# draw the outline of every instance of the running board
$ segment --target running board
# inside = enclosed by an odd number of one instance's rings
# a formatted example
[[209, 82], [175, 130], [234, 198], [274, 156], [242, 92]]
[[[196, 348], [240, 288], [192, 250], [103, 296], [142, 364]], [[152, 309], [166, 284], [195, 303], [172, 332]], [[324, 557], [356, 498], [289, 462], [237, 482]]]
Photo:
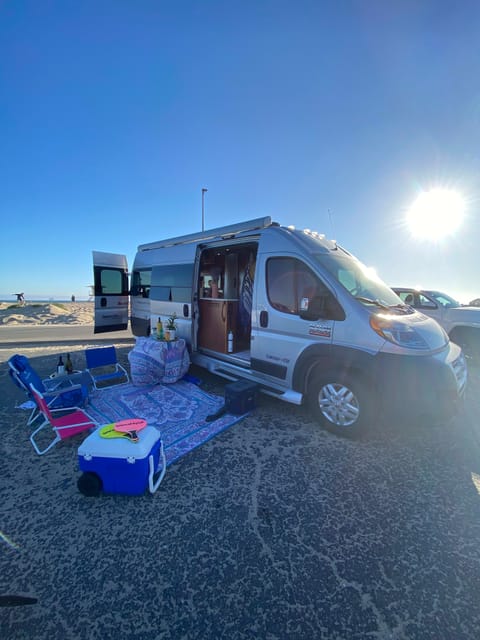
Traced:
[[[257, 383], [261, 392], [272, 397], [275, 397], [291, 404], [301, 405], [304, 397], [299, 393], [292, 390], [279, 390], [256, 380], [252, 380], [251, 381]], [[231, 372], [226, 370], [220, 366], [210, 369], [211, 373], [215, 374], [234, 382], [247, 379], [240, 376], [234, 376]]]

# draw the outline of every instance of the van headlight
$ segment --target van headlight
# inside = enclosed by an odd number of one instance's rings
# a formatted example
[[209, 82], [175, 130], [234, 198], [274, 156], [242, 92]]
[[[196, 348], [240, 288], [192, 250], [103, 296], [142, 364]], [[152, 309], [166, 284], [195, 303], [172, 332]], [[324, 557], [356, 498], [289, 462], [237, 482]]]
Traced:
[[409, 325], [400, 321], [396, 317], [385, 314], [370, 315], [370, 325], [377, 334], [386, 340], [392, 343], [400, 346], [414, 349], [429, 350], [429, 345], [417, 331]]

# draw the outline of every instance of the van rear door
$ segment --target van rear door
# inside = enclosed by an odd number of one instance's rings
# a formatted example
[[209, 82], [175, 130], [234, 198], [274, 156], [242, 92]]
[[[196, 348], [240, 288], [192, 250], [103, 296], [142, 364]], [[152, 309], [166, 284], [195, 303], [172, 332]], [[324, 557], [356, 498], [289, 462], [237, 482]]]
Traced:
[[124, 255], [93, 251], [94, 285], [95, 303], [94, 326], [94, 333], [101, 333], [124, 330], [128, 328], [129, 298], [128, 265]]

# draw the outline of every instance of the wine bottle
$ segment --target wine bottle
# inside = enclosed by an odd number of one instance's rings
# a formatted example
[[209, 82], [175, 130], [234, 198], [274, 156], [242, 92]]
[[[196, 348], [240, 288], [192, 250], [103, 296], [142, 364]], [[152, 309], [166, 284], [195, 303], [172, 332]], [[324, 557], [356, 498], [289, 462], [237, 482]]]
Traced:
[[69, 353], [68, 353], [66, 358], [65, 369], [68, 375], [73, 373], [73, 364]]
[[60, 354], [59, 360], [57, 366], [57, 374], [60, 375], [65, 373], [65, 368], [62, 357]]
[[159, 339], [163, 339], [163, 325], [160, 317], [158, 318], [157, 327], [157, 338]]

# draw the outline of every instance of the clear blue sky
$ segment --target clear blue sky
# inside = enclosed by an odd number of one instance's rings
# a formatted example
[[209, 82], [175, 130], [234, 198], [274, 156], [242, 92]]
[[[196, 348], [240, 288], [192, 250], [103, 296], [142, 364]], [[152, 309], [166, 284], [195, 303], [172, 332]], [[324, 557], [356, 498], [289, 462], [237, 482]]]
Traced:
[[[318, 230], [336, 239], [392, 285], [416, 285], [444, 290], [465, 302], [480, 295], [480, 55], [480, 3], [475, 1], [409, 0], [231, 0], [73, 0], [0, 0], [0, 212], [1, 218], [0, 297], [22, 290], [28, 297], [86, 296], [92, 279], [91, 250], [125, 253], [131, 262], [138, 244], [201, 229], [201, 189], [206, 186], [205, 219], [207, 228], [265, 215], [279, 222]], [[406, 212], [420, 191], [445, 185], [462, 193], [468, 203], [465, 220], [455, 235], [436, 243], [414, 238], [405, 223]]]

